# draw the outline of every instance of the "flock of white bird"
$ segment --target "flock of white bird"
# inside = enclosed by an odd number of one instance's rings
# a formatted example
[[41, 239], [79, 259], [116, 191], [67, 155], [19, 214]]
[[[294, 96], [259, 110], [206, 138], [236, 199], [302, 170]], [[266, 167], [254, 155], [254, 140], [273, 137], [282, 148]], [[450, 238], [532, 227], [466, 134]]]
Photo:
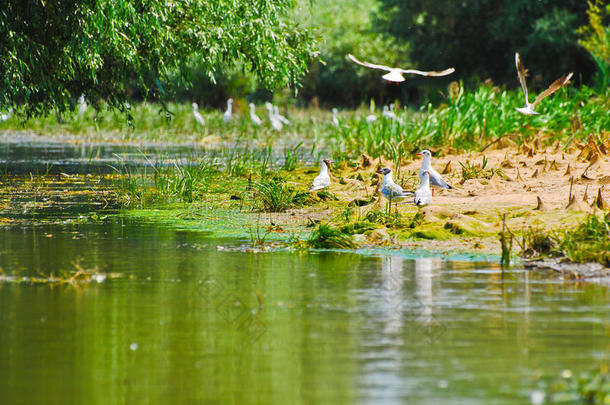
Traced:
[[[452, 188], [431, 165], [431, 153], [427, 150], [423, 150], [419, 155], [423, 156], [423, 160], [419, 175], [421, 183], [419, 188], [413, 192], [403, 190], [403, 188], [394, 182], [391, 169], [387, 167], [376, 171], [383, 176], [381, 187], [381, 194], [391, 202], [401, 202], [413, 197], [413, 203], [418, 206], [430, 204], [433, 196], [430, 186], [434, 186], [446, 189]], [[552, 83], [547, 89], [537, 96], [533, 103], [529, 102], [526, 80], [527, 72], [517, 51], [515, 55], [515, 61], [518, 77], [524, 94], [525, 102], [524, 107], [515, 109], [525, 115], [532, 115], [539, 114], [534, 110], [541, 101], [569, 83], [573, 72], [561, 77]], [[404, 74], [413, 74], [434, 77], [446, 76], [454, 72], [455, 68], [450, 68], [440, 71], [423, 71], [412, 69], [395, 68], [361, 61], [348, 53], [348, 58], [358, 64], [368, 68], [388, 71], [381, 77], [388, 81], [397, 83], [405, 81]], [[290, 123], [288, 119], [279, 113], [278, 107], [266, 101], [265, 106], [271, 128], [280, 132], [284, 126]], [[329, 171], [329, 167], [332, 161], [323, 158], [320, 172], [311, 185], [310, 191], [320, 190], [329, 186], [331, 182]], [[223, 122], [228, 124], [233, 118], [233, 99], [229, 97], [223, 117]], [[382, 117], [402, 122], [394, 111], [394, 104], [383, 107]], [[255, 126], [262, 126], [262, 121], [257, 114], [255, 104], [249, 103], [249, 109], [250, 119]], [[192, 103], [192, 114], [199, 125], [204, 126], [206, 121], [198, 109], [197, 103]], [[78, 99], [78, 116], [83, 117], [87, 109], [87, 105], [84, 94]], [[332, 108], [332, 123], [336, 126], [340, 125], [337, 108]], [[12, 113], [12, 109], [6, 114], [0, 114], [0, 122], [8, 120]], [[377, 115], [371, 114], [366, 117], [366, 122], [373, 122], [378, 119]]]
[[[422, 164], [419, 173], [419, 177], [421, 181], [420, 187], [415, 191], [406, 191], [399, 185], [394, 182], [393, 177], [392, 170], [387, 167], [377, 170], [377, 173], [383, 175], [380, 191], [383, 196], [391, 203], [396, 203], [408, 201], [408, 199], [413, 198], [413, 203], [418, 206], [429, 205], [432, 200], [432, 186], [444, 189], [452, 189], [453, 187], [447, 183], [439, 173], [433, 168], [431, 163], [432, 157], [431, 152], [426, 149], [416, 155], [423, 156]], [[309, 191], [317, 191], [325, 188], [331, 186], [331, 180], [329, 172], [329, 168], [333, 161], [324, 158], [321, 162], [321, 167], [320, 172], [313, 181]]]
[[[431, 186], [447, 189], [453, 189], [432, 166], [432, 156], [429, 150], [424, 150], [417, 155], [423, 156], [422, 164], [419, 172], [420, 184], [419, 188], [413, 192], [405, 190], [393, 180], [392, 170], [388, 166], [376, 171], [383, 176], [380, 192], [390, 203], [407, 201], [412, 198], [413, 204], [419, 206], [431, 204], [433, 194]], [[518, 77], [524, 94], [525, 102], [524, 107], [516, 108], [520, 113], [527, 115], [540, 114], [535, 111], [536, 106], [545, 98], [554, 93], [562, 87], [570, 83], [572, 72], [556, 80], [531, 103], [529, 101], [526, 81], [527, 71], [524, 67], [518, 51], [515, 55], [515, 61]], [[402, 74], [415, 74], [435, 77], [448, 75], [454, 72], [455, 68], [449, 68], [442, 71], [422, 71], [411, 69], [394, 68], [360, 61], [352, 55], [348, 54], [349, 59], [358, 64], [369, 68], [389, 71], [382, 78], [391, 82], [401, 82], [405, 80]], [[319, 174], [313, 181], [310, 191], [314, 191], [330, 186], [329, 166], [332, 162], [324, 158], [321, 163], [321, 169]], [[384, 107], [382, 115], [386, 118], [394, 120], [399, 120], [394, 111], [394, 105]], [[338, 111], [334, 107], [332, 120], [334, 125], [338, 125]], [[374, 122], [377, 118], [374, 114], [366, 117], [367, 122]]]

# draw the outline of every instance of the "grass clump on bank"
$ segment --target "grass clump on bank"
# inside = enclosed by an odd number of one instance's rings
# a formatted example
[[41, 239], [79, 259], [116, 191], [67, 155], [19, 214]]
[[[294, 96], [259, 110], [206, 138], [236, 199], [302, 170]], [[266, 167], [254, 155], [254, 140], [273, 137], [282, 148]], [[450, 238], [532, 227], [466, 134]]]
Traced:
[[286, 179], [277, 175], [265, 178], [254, 183], [254, 201], [260, 210], [267, 212], [280, 212], [285, 211], [290, 208], [301, 206], [307, 202], [309, 195], [306, 191], [299, 191], [287, 183]]
[[595, 262], [610, 268], [610, 213], [603, 216], [592, 214], [588, 215], [583, 222], [572, 228], [548, 233], [538, 230], [530, 230], [524, 233], [523, 238], [522, 255], [544, 257], [542, 256], [566, 257], [571, 261], [577, 263], [584, 263]]

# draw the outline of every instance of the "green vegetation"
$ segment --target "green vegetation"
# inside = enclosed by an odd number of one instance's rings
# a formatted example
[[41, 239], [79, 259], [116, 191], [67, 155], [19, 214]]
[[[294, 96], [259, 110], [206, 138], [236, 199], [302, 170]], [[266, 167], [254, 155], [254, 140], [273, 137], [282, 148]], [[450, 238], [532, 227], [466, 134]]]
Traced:
[[[522, 239], [522, 255], [532, 257], [547, 256], [566, 257], [573, 262], [579, 263], [596, 262], [610, 268], [610, 214], [603, 216], [592, 214], [586, 217], [584, 221], [572, 228], [550, 232], [539, 229], [530, 229], [525, 232]], [[520, 239], [515, 239], [518, 243]]]
[[16, 0], [5, 2], [0, 17], [0, 78], [0, 111], [17, 104], [27, 116], [56, 112], [61, 113], [74, 107], [81, 93], [91, 102], [104, 101], [110, 106], [125, 112], [129, 93], [137, 89], [141, 96], [166, 98], [166, 87], [170, 77], [179, 82], [189, 82], [189, 61], [197, 57], [202, 71], [212, 78], [215, 71], [222, 63], [233, 65], [240, 61], [244, 70], [253, 71], [267, 87], [279, 87], [295, 84], [316, 52], [315, 42], [308, 31], [296, 25], [289, 16], [295, 4], [292, 0], [233, 0], [174, 2], [155, 0], [135, 1], [131, 0], [59, 1]]
[[314, 248], [337, 249], [347, 249], [356, 248], [357, 244], [354, 243], [349, 236], [337, 229], [333, 228], [327, 224], [319, 224], [312, 233], [307, 243], [309, 247]]
[[451, 0], [425, 0], [414, 2], [395, 0], [381, 0], [382, 6], [378, 15], [379, 31], [391, 33], [398, 40], [408, 43], [411, 47], [410, 56], [422, 68], [443, 68], [454, 65], [458, 79], [477, 81], [488, 79], [517, 86], [514, 68], [514, 53], [519, 50], [533, 74], [542, 76], [541, 87], [578, 66], [579, 75], [587, 79], [593, 72], [594, 66], [588, 58], [579, 48], [576, 30], [587, 22], [587, 3], [568, 0], [467, 0], [457, 3]]
[[610, 375], [607, 365], [602, 367], [575, 375], [569, 370], [564, 370], [560, 378], [543, 380], [538, 385], [545, 390], [548, 401], [553, 404], [597, 404], [602, 405], [610, 402]]
[[299, 191], [292, 186], [287, 184], [286, 179], [280, 176], [274, 176], [263, 178], [253, 184], [254, 192], [254, 201], [260, 210], [268, 212], [280, 212], [296, 206], [302, 206], [308, 198], [308, 193], [304, 191]]

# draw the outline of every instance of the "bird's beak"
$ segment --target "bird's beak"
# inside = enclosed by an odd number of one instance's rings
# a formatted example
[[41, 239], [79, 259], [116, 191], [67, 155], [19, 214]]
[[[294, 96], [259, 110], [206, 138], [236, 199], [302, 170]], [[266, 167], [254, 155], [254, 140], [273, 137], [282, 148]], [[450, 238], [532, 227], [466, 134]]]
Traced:
[[384, 174], [382, 170], [380, 169], [375, 171], [377, 172], [376, 173], [380, 174]]
[[422, 154], [420, 153], [416, 153], [417, 156], [422, 156]]

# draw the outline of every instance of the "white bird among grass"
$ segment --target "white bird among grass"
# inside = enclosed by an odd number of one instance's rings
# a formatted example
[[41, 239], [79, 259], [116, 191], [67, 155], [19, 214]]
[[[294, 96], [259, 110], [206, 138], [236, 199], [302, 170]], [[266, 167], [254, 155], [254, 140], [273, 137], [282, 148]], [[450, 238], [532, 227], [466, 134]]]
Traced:
[[227, 108], [223, 115], [223, 122], [225, 123], [229, 122], [232, 118], [232, 109], [233, 99], [231, 98], [230, 97], [227, 101]]
[[348, 53], [348, 57], [354, 62], [363, 66], [374, 69], [378, 69], [390, 72], [382, 76], [382, 78], [391, 82], [397, 82], [395, 83], [406, 81], [402, 74], [415, 74], [425, 76], [444, 76], [452, 73], [456, 70], [453, 68], [449, 68], [442, 71], [423, 71], [412, 69], [408, 69], [394, 68], [382, 65], [373, 64], [368, 62], [364, 62], [359, 60], [352, 55]]
[[255, 105], [253, 103], [249, 103], [250, 113], [250, 117], [252, 121], [255, 126], [260, 126], [262, 122], [261, 120], [256, 113], [255, 109]]
[[573, 72], [561, 77], [552, 83], [547, 89], [537, 96], [533, 103], [529, 103], [527, 86], [526, 82], [527, 70], [525, 69], [518, 52], [515, 52], [515, 61], [518, 75], [521, 86], [522, 87], [525, 99], [525, 103], [524, 107], [515, 109], [525, 115], [536, 115], [540, 113], [535, 112], [535, 108], [538, 103], [564, 86], [570, 83], [569, 81], [573, 74]]
[[313, 191], [320, 190], [327, 187], [331, 185], [331, 181], [328, 170], [330, 165], [334, 162], [328, 159], [323, 159], [321, 162], [321, 169], [319, 174], [313, 181], [309, 191]]
[[422, 165], [419, 172], [419, 176], [422, 182], [424, 181], [425, 174], [423, 173], [428, 172], [429, 182], [430, 183], [435, 186], [446, 189], [452, 189], [453, 187], [444, 181], [442, 177], [437, 171], [432, 168], [431, 163], [431, 152], [427, 150], [424, 150], [416, 155], [423, 157]]
[[204, 126], [205, 122], [203, 117], [201, 114], [198, 110], [198, 104], [195, 102], [193, 102], [192, 105], [192, 112], [195, 119], [199, 125]]
[[412, 196], [413, 196], [413, 192], [405, 192], [402, 187], [397, 184], [393, 181], [392, 170], [386, 166], [382, 169], [376, 171], [384, 176], [382, 181], [381, 192], [382, 195], [391, 202], [400, 202]]
[[85, 101], [85, 97], [82, 93], [78, 100], [79, 107], [78, 110], [78, 115], [79, 117], [83, 117], [87, 109], [87, 102]]
[[273, 107], [274, 111], [274, 114], [276, 118], [277, 119], [284, 124], [290, 124], [290, 121], [284, 116], [279, 113], [279, 108], [276, 106]]
[[415, 191], [414, 200], [414, 204], [418, 206], [427, 205], [431, 203], [432, 195], [430, 187], [430, 174], [428, 170], [424, 170], [422, 179], [420, 187]]
[[0, 113], [0, 122], [4, 122], [11, 118], [13, 111], [13, 110], [11, 107], [7, 113]]
[[278, 119], [276, 117], [274, 113], [274, 109], [272, 104], [270, 102], [266, 102], [265, 105], [266, 110], [267, 108], [268, 114], [268, 118], [273, 129], [279, 132], [280, 131], [282, 130], [283, 126], [282, 122]]
[[337, 108], [332, 108], [332, 122], [334, 126], [339, 126], [338, 113], [338, 112]]

